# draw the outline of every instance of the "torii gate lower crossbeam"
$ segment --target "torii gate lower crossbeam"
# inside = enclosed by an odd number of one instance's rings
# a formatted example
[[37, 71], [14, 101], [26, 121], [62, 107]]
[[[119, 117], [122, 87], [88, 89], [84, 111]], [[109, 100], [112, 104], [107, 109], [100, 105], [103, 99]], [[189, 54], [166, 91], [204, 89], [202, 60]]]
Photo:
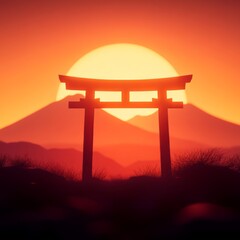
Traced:
[[[170, 78], [145, 80], [111, 80], [89, 79], [65, 76], [60, 75], [60, 81], [66, 83], [66, 88], [73, 90], [86, 90], [86, 97], [77, 102], [69, 102], [69, 108], [81, 108], [85, 109], [84, 124], [83, 160], [82, 178], [84, 182], [89, 182], [92, 178], [93, 139], [94, 129], [94, 108], [158, 108], [159, 122], [160, 155], [161, 163], [161, 174], [163, 178], [169, 178], [172, 176], [170, 152], [169, 130], [168, 121], [168, 108], [180, 108], [184, 105], [180, 102], [174, 102], [170, 99], [167, 99], [167, 91], [172, 90], [185, 89], [185, 84], [191, 81], [192, 75], [188, 75]], [[154, 99], [150, 102], [130, 102], [129, 97], [130, 91], [144, 91], [158, 90], [158, 98]], [[98, 99], [95, 99], [95, 91], [122, 91], [122, 102], [102, 102]]]

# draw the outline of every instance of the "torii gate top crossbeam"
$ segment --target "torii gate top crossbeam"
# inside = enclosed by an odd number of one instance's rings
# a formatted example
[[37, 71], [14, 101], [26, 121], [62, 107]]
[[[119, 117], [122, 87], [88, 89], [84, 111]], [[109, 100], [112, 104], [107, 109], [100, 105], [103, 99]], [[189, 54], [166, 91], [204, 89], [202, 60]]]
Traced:
[[[170, 99], [166, 99], [166, 92], [169, 90], [178, 90], [185, 89], [185, 84], [191, 81], [192, 75], [187, 75], [168, 78], [151, 79], [137, 80], [111, 80], [95, 79], [75, 77], [60, 75], [59, 77], [60, 81], [66, 84], [66, 88], [70, 90], [86, 90], [86, 95], [85, 99], [81, 99], [77, 102], [69, 102], [69, 108], [87, 108], [91, 106], [95, 108], [158, 108], [164, 104], [169, 108], [181, 108], [184, 104], [181, 102], [174, 102]], [[158, 91], [158, 99], [154, 99], [150, 102], [131, 102], [128, 94], [132, 91]], [[95, 91], [118, 91], [122, 92], [122, 102], [101, 102], [100, 99], [95, 99], [94, 96]]]
[[136, 80], [108, 80], [87, 78], [73, 77], [69, 76], [59, 75], [60, 82], [66, 83], [66, 88], [70, 90], [75, 90], [110, 91], [145, 91], [172, 90], [176, 90], [185, 89], [186, 83], [190, 82], [192, 78], [192, 75], [186, 75], [167, 78], [150, 79]]
[[[88, 181], [92, 179], [92, 169], [93, 147], [94, 117], [94, 112], [95, 108], [159, 108], [159, 129], [162, 128], [159, 132], [160, 142], [161, 166], [161, 172], [163, 177], [171, 177], [172, 173], [171, 166], [168, 118], [168, 108], [172, 108], [174, 107], [179, 108], [183, 106], [183, 102], [173, 102], [172, 99], [167, 99], [167, 90], [178, 90], [185, 89], [186, 83], [190, 82], [192, 78], [192, 75], [187, 75], [168, 78], [149, 79], [139, 80], [112, 80], [94, 79], [74, 77], [59, 75], [60, 81], [66, 84], [66, 88], [70, 90], [86, 90], [86, 97], [77, 102], [69, 102], [69, 108], [81, 108], [85, 109], [84, 132], [83, 155], [83, 181]], [[131, 91], [158, 91], [158, 98], [154, 99], [150, 102], [131, 102], [129, 95]], [[101, 102], [100, 99], [95, 99], [95, 91], [120, 91], [122, 95], [122, 102]]]

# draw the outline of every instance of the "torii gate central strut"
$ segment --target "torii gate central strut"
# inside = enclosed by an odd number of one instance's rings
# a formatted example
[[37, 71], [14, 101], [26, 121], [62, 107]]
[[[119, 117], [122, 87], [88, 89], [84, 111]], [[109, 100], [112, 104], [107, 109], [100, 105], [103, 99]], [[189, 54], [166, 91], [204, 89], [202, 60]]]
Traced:
[[[170, 152], [169, 130], [168, 121], [168, 108], [183, 108], [183, 102], [173, 102], [172, 99], [167, 99], [167, 90], [178, 90], [185, 89], [185, 84], [191, 82], [192, 75], [187, 75], [168, 78], [137, 80], [112, 80], [92, 79], [59, 75], [60, 81], [66, 84], [66, 88], [70, 90], [86, 90], [86, 97], [77, 102], [69, 102], [69, 108], [81, 108], [85, 109], [84, 129], [83, 158], [82, 179], [87, 182], [92, 179], [92, 167], [93, 145], [94, 114], [94, 108], [158, 108], [159, 120], [160, 155], [161, 161], [161, 177], [168, 178], [172, 176]], [[154, 99], [150, 102], [131, 102], [129, 97], [131, 91], [158, 91], [158, 98]], [[95, 91], [120, 91], [122, 94], [122, 102], [101, 102], [100, 99], [95, 99]]]

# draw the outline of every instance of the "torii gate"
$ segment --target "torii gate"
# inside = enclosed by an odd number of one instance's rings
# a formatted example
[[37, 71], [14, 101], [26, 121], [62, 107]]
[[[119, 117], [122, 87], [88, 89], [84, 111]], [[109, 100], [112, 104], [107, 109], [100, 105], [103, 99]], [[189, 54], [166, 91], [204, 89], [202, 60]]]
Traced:
[[[94, 108], [158, 108], [159, 120], [160, 155], [161, 163], [161, 177], [168, 178], [172, 176], [170, 150], [168, 116], [168, 108], [183, 108], [183, 102], [173, 102], [172, 99], [167, 99], [167, 90], [178, 90], [185, 89], [185, 84], [191, 82], [192, 75], [188, 75], [166, 78], [153, 79], [135, 80], [108, 80], [73, 77], [61, 75], [59, 77], [60, 81], [66, 84], [66, 89], [73, 90], [85, 90], [86, 92], [85, 98], [81, 99], [77, 102], [69, 101], [69, 108], [81, 108], [85, 109], [84, 130], [83, 155], [82, 180], [87, 182], [92, 179], [92, 168], [93, 146], [94, 113]], [[131, 91], [158, 91], [158, 98], [154, 99], [150, 102], [134, 102], [130, 101], [129, 95]], [[95, 99], [95, 91], [120, 91], [122, 94], [122, 102], [101, 102], [100, 99]]]

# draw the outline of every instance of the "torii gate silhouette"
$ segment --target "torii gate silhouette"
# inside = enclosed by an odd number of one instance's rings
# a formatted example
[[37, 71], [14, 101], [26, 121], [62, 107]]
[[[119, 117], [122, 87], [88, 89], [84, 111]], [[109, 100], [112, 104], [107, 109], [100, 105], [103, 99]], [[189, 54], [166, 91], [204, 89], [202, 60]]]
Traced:
[[[191, 82], [192, 75], [186, 75], [174, 77], [153, 79], [135, 80], [108, 80], [74, 77], [59, 75], [60, 81], [66, 84], [66, 89], [73, 90], [85, 90], [86, 92], [85, 98], [81, 99], [77, 102], [69, 101], [69, 108], [81, 108], [85, 109], [84, 128], [83, 156], [82, 179], [85, 182], [89, 182], [92, 178], [92, 168], [93, 146], [94, 113], [94, 108], [158, 108], [159, 120], [160, 155], [161, 165], [161, 176], [164, 178], [170, 178], [172, 175], [170, 151], [168, 115], [168, 108], [183, 108], [183, 102], [173, 102], [172, 99], [167, 99], [167, 90], [178, 90], [185, 89], [185, 84]], [[129, 95], [131, 91], [158, 91], [158, 98], [154, 99], [150, 102], [134, 102], [130, 101]], [[101, 102], [100, 99], [95, 99], [95, 91], [120, 91], [122, 94], [122, 102]]]

